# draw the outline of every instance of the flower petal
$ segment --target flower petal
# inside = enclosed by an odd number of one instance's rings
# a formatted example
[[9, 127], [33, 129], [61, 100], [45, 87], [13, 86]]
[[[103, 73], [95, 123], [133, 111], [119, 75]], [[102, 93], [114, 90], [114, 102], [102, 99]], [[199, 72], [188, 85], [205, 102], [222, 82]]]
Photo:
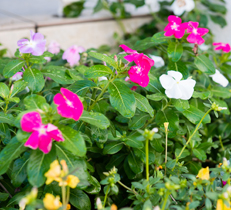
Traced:
[[28, 147], [32, 149], [37, 149], [39, 145], [39, 132], [35, 131], [30, 135], [30, 136], [24, 145], [24, 146]]
[[173, 77], [176, 81], [180, 81], [182, 78], [182, 74], [180, 72], [174, 71], [168, 71], [167, 74]]
[[130, 48], [123, 44], [118, 47], [120, 47], [127, 53], [137, 53], [137, 51], [133, 50]]
[[57, 141], [64, 141], [64, 139], [61, 132], [57, 127], [52, 124], [49, 123], [48, 125], [47, 123], [46, 130], [49, 136], [53, 139]]
[[194, 0], [186, 0], [185, 3], [186, 1], [185, 9], [188, 13], [189, 12], [194, 9], [195, 5], [195, 4]]
[[169, 99], [170, 98], [180, 99], [182, 96], [181, 90], [178, 84], [176, 82], [172, 87], [171, 89], [167, 89], [166, 88], [165, 93]]
[[27, 132], [31, 132], [35, 130], [35, 129], [40, 127], [42, 123], [41, 117], [39, 113], [37, 112], [31, 112], [24, 114], [21, 120], [21, 126], [23, 131]]
[[[180, 17], [172, 15], [168, 16], [168, 21], [170, 22], [174, 22], [178, 24], [181, 24], [182, 21]], [[175, 3], [175, 2], [174, 1], [174, 3]]]
[[209, 29], [205, 28], [198, 28], [197, 31], [198, 35], [203, 36], [209, 32]]
[[174, 77], [164, 74], [162, 75], [161, 75], [159, 79], [161, 84], [164, 89], [170, 89], [172, 88], [175, 83], [176, 85], [176, 81], [172, 78]]
[[50, 152], [52, 145], [52, 138], [47, 134], [42, 134], [44, 135], [40, 135], [39, 138], [39, 149], [46, 154]]
[[211, 78], [212, 76], [212, 80], [217, 83], [224, 87], [228, 86], [229, 82], [225, 76], [220, 73], [221, 72], [216, 69], [216, 73], [210, 76]]
[[182, 94], [181, 99], [185, 100], [189, 100], [192, 96], [194, 91], [194, 87], [196, 83], [196, 81], [192, 79], [186, 79], [188, 80], [184, 80], [180, 81], [179, 86], [180, 89]]

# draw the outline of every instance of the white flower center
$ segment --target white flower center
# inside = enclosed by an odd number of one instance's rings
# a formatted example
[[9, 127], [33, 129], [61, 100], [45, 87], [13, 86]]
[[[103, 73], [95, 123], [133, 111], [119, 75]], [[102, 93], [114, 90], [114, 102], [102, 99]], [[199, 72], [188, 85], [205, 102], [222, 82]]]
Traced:
[[66, 100], [66, 104], [71, 107], [73, 108], [74, 107], [72, 102], [68, 100]]
[[192, 32], [195, 34], [197, 34], [197, 29], [195, 28], [194, 27]]
[[141, 73], [141, 67], [137, 67], [136, 73], [139, 74]]
[[42, 127], [38, 129], [39, 135], [47, 134], [46, 133], [46, 129], [43, 127]]
[[174, 30], [178, 30], [179, 25], [178, 25], [174, 22], [172, 26], [171, 24], [171, 29]]
[[177, 6], [180, 7], [184, 7], [186, 5], [186, 1], [184, 0], [177, 0]]
[[221, 46], [224, 47], [227, 45], [223, 43], [222, 42]]
[[29, 46], [33, 48], [34, 46], [35, 48], [35, 42], [34, 42], [30, 40], [28, 44]]

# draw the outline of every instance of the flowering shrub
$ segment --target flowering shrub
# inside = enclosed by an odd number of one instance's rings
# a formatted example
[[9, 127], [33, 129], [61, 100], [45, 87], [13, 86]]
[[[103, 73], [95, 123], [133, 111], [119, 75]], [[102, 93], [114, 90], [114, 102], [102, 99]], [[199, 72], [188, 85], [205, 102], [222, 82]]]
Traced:
[[[230, 162], [230, 101], [231, 93], [229, 89], [230, 45], [214, 42], [215, 49], [201, 50], [201, 45], [210, 37], [209, 30], [196, 21], [182, 21], [182, 18], [170, 15], [163, 30], [132, 45], [121, 44], [116, 54], [106, 54], [100, 49], [87, 49], [74, 45], [65, 51], [61, 50], [58, 42], [47, 43], [42, 34], [31, 32], [31, 38], [19, 40], [15, 58], [0, 58], [1, 81], [0, 86], [1, 107], [0, 118], [1, 149], [0, 154], [0, 184], [1, 188], [0, 205], [2, 209], [80, 209], [86, 210], [95, 209], [122, 210], [175, 209], [230, 209], [231, 192], [230, 179], [231, 166]], [[184, 5], [187, 12], [190, 7]]]

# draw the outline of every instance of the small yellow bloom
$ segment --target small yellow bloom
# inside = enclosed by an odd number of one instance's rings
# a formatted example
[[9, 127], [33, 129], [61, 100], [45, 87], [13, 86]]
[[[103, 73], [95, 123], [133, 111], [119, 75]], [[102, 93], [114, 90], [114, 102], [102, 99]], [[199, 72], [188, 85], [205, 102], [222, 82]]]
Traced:
[[217, 202], [216, 210], [231, 210], [231, 208], [226, 206], [223, 201], [222, 199], [218, 199]]
[[65, 160], [61, 160], [60, 163], [62, 166], [62, 170], [64, 174], [64, 177], [67, 173], [68, 175], [68, 168]]
[[45, 177], [47, 177], [46, 184], [49, 184], [54, 181], [58, 181], [57, 182], [61, 181], [60, 177], [61, 175], [61, 168], [59, 164], [58, 160], [56, 160], [50, 164], [50, 167], [49, 172], [48, 170], [45, 174]]
[[111, 210], [117, 210], [117, 206], [114, 204], [111, 205]]
[[75, 188], [80, 181], [79, 178], [73, 175], [68, 175], [67, 178], [67, 185], [72, 188]]
[[44, 198], [43, 200], [44, 206], [47, 210], [56, 210], [60, 208], [61, 206], [62, 208], [62, 203], [60, 201], [60, 197], [58, 196], [55, 197], [51, 194], [47, 193]]
[[69, 204], [67, 204], [66, 210], [70, 210], [71, 209], [71, 205]]
[[209, 167], [204, 168], [200, 169], [200, 171], [198, 173], [197, 178], [199, 178], [203, 180], [209, 180], [210, 177], [209, 172]]

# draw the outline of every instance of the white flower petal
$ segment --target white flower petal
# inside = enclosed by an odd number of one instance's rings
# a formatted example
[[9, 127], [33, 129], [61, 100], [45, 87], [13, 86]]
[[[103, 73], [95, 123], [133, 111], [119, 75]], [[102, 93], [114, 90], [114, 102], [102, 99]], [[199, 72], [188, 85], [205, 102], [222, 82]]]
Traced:
[[150, 56], [153, 61], [154, 59], [154, 67], [158, 68], [161, 67], [165, 65], [165, 63], [162, 57], [153, 55], [148, 55]]
[[102, 77], [98, 77], [98, 80], [99, 82], [104, 80], [108, 80], [107, 77], [103, 76]]
[[186, 3], [185, 8], [186, 11], [189, 12], [195, 8], [195, 4], [194, 0], [186, 0], [185, 3]]
[[173, 77], [176, 81], [180, 81], [182, 78], [182, 74], [180, 72], [174, 71], [168, 71], [167, 74]]
[[188, 80], [183, 80], [179, 82], [180, 89], [182, 93], [181, 99], [185, 100], [189, 100], [192, 96], [194, 91], [194, 87], [196, 83], [196, 81], [192, 79], [186, 79]]
[[211, 78], [212, 76], [212, 80], [217, 83], [224, 87], [228, 86], [229, 82], [225, 76], [220, 73], [221, 72], [216, 69], [216, 73], [210, 76]]
[[178, 0], [175, 0], [173, 4], [171, 5], [171, 9], [175, 15], [179, 16], [183, 14], [185, 11], [185, 6], [179, 7], [177, 1]]
[[171, 89], [176, 83], [176, 82], [171, 76], [164, 74], [162, 75], [161, 75], [159, 79], [161, 84], [164, 89]]
[[165, 95], [166, 93], [167, 97], [171, 98], [180, 99], [182, 97], [182, 93], [180, 87], [179, 88], [179, 84], [176, 83], [171, 89], [169, 89], [165, 90]]

